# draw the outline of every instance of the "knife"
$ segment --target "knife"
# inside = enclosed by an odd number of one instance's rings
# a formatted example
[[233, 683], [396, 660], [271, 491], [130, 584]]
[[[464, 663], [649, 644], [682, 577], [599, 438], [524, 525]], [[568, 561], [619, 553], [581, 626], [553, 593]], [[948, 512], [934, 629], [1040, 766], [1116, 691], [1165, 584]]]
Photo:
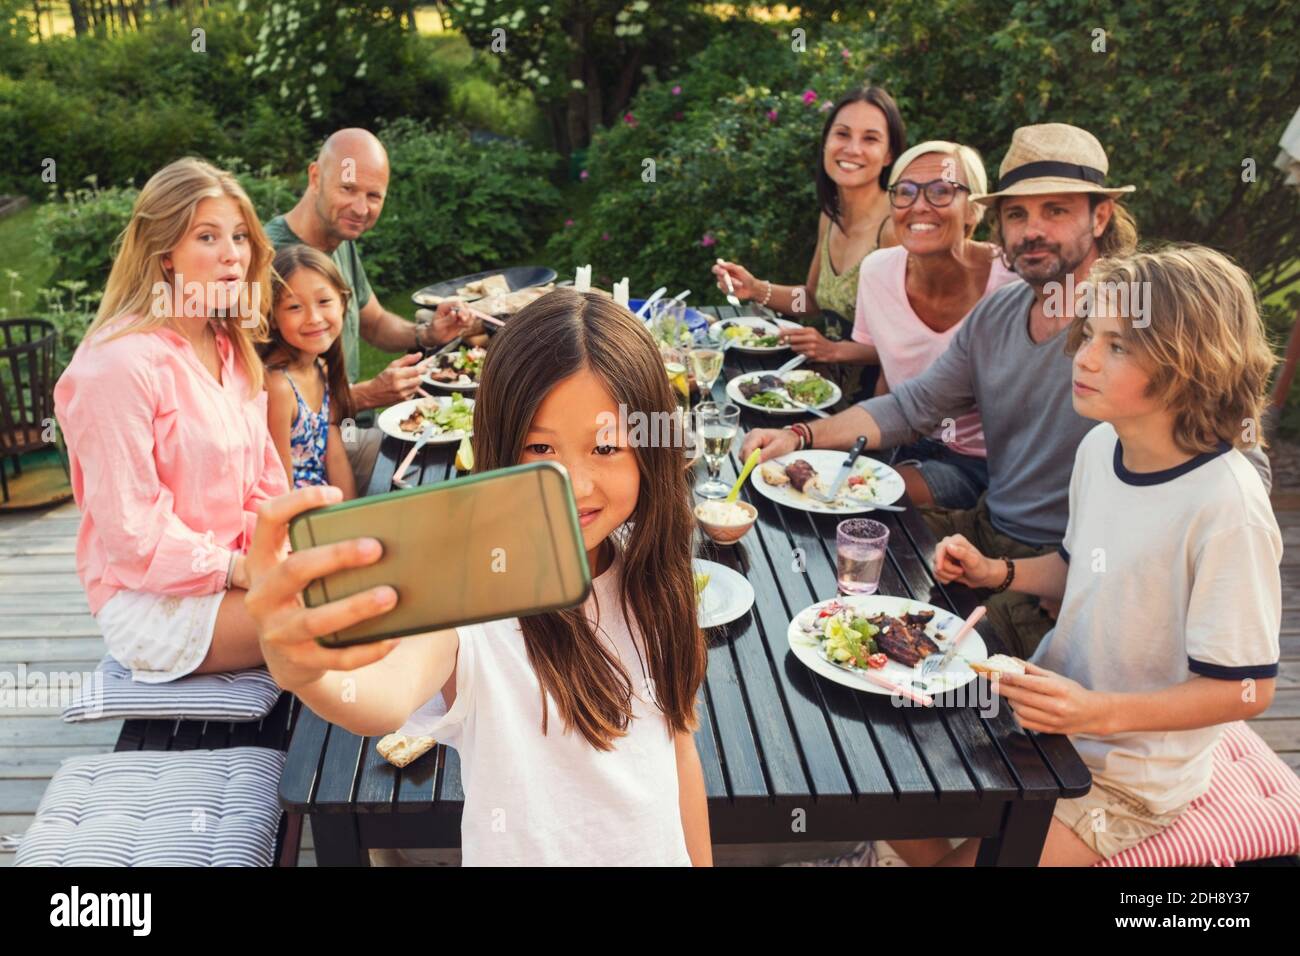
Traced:
[[825, 494], [817, 494], [813, 496], [825, 502], [830, 502], [834, 501], [841, 487], [850, 475], [853, 466], [865, 447], [867, 439], [864, 435], [857, 438], [834, 481]]

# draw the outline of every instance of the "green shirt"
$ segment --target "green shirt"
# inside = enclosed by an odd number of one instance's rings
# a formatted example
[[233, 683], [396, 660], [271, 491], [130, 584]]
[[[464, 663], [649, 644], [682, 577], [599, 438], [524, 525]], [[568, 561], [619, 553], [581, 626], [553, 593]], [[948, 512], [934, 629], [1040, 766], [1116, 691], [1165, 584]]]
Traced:
[[[359, 312], [372, 298], [372, 291], [365, 274], [358, 249], [353, 241], [343, 241], [330, 256], [353, 292], [344, 315], [342, 333], [344, 358], [349, 381], [355, 383], [359, 377], [360, 367], [359, 340]], [[304, 243], [287, 225], [284, 215], [279, 215], [265, 224], [264, 230], [277, 251], [289, 245]]]

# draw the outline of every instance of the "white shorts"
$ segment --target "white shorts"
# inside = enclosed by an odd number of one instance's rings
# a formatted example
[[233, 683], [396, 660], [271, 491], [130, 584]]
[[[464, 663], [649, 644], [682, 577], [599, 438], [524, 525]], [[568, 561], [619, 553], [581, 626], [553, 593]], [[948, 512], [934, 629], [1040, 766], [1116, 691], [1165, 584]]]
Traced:
[[207, 595], [181, 596], [122, 590], [109, 599], [96, 616], [109, 652], [122, 666], [131, 670], [134, 680], [146, 683], [159, 683], [171, 681], [191, 673], [203, 662], [211, 646], [220, 605], [227, 592], [221, 591]]

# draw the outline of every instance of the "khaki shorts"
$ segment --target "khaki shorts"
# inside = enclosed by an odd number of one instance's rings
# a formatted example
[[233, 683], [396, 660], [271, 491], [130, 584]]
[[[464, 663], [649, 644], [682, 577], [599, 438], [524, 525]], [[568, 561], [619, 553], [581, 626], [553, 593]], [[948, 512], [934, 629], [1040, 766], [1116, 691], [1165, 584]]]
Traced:
[[[985, 589], [978, 592], [987, 608], [986, 620], [995, 632], [1007, 651], [1025, 660], [1034, 653], [1042, 639], [1055, 625], [1055, 617], [1041, 606], [1038, 597], [1010, 590], [995, 594]], [[1018, 541], [997, 530], [991, 522], [985, 496], [981, 496], [976, 508], [965, 510], [934, 508], [919, 508], [922, 518], [936, 538], [960, 533], [985, 555], [991, 558], [1007, 557], [1014, 559], [1034, 557], [1056, 552], [1055, 545], [1035, 546]]]
[[358, 427], [351, 435], [351, 442], [345, 439], [344, 443], [349, 463], [352, 469], [358, 496], [361, 497], [366, 495], [380, 446], [385, 435], [376, 425], [365, 428]]
[[1094, 777], [1092, 789], [1083, 797], [1057, 801], [1053, 815], [1103, 858], [1108, 859], [1173, 825], [1186, 806], [1167, 813], [1155, 813], [1139, 800], [1121, 788], [1100, 782]]

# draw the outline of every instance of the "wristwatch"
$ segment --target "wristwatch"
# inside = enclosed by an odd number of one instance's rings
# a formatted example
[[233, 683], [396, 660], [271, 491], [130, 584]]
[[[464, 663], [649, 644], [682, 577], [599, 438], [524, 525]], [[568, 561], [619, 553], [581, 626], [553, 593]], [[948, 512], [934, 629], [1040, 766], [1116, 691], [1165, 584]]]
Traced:
[[414, 342], [415, 350], [420, 350], [430, 347], [422, 342], [424, 335], [424, 330], [430, 328], [432, 324], [428, 319], [414, 322]]

